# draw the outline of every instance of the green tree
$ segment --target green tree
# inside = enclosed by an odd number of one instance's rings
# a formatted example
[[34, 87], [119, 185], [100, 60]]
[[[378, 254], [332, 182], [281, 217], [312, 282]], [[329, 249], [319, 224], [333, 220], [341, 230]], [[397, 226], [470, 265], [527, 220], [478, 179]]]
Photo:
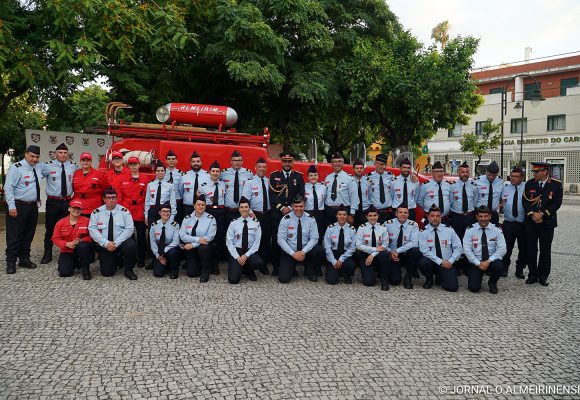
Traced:
[[460, 140], [461, 152], [471, 152], [477, 159], [474, 171], [476, 171], [481, 161], [482, 156], [486, 155], [488, 150], [497, 148], [501, 142], [501, 138], [499, 132], [502, 123], [494, 124], [492, 119], [488, 119], [483, 125], [480, 134], [472, 133], [464, 134]]
[[441, 48], [445, 48], [450, 37], [449, 32], [450, 25], [448, 19], [438, 24], [432, 29], [431, 38], [435, 40], [436, 42], [441, 44]]
[[53, 99], [50, 104], [47, 114], [47, 128], [50, 130], [74, 132], [82, 132], [86, 127], [99, 125], [105, 121], [104, 112], [106, 105], [111, 100], [108, 91], [98, 85], [94, 84], [82, 89], [74, 92], [69, 96], [63, 99], [59, 98]]

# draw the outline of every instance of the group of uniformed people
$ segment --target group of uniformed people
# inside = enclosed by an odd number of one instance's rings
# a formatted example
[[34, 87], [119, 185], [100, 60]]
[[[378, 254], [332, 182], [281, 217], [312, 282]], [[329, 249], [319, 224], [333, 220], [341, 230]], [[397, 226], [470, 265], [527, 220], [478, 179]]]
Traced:
[[[37, 220], [41, 178], [47, 178], [46, 229], [42, 265], [51, 261], [53, 242], [60, 250], [58, 269], [60, 276], [72, 276], [76, 267], [82, 269], [83, 279], [91, 279], [90, 264], [97, 252], [102, 276], [112, 276], [121, 267], [129, 280], [137, 279], [134, 266], [144, 267], [147, 254], [154, 260], [147, 266], [157, 278], [168, 274], [173, 279], [178, 277], [181, 261], [185, 260], [187, 275], [208, 282], [210, 274], [219, 274], [218, 259], [228, 258], [228, 282], [237, 284], [243, 275], [256, 281], [255, 270], [268, 275], [267, 262], [273, 263], [272, 275], [287, 284], [297, 273], [296, 264], [304, 264], [304, 275], [313, 282], [324, 275], [327, 283], [336, 285], [341, 277], [350, 284], [356, 267], [360, 268], [363, 285], [373, 286], [379, 278], [383, 291], [402, 282], [406, 288], [413, 288], [412, 280], [421, 271], [426, 278], [424, 288], [431, 288], [435, 282], [447, 290], [456, 292], [461, 269], [467, 274], [469, 290], [480, 291], [483, 275], [489, 275], [489, 292], [496, 293], [499, 276], [507, 276], [512, 250], [517, 239], [519, 250], [515, 276], [522, 278], [525, 266], [529, 268], [527, 283], [539, 282], [546, 286], [550, 268], [550, 253], [557, 212], [562, 200], [562, 184], [549, 176], [547, 163], [533, 163], [534, 178], [523, 184], [523, 170], [514, 167], [508, 183], [499, 178], [497, 164], [491, 163], [482, 177], [472, 181], [467, 163], [460, 166], [458, 180], [453, 183], [445, 182], [442, 163], [433, 164], [433, 180], [420, 184], [409, 160], [403, 160], [397, 178], [386, 171], [387, 154], [377, 154], [374, 172], [364, 175], [364, 164], [358, 161], [353, 164], [353, 176], [343, 171], [344, 159], [338, 152], [332, 156], [332, 173], [320, 180], [316, 166], [310, 166], [306, 177], [293, 169], [294, 156], [290, 153], [280, 154], [282, 169], [266, 177], [267, 167], [265, 159], [257, 159], [254, 173], [243, 167], [243, 156], [236, 150], [231, 155], [231, 167], [222, 170], [217, 161], [211, 164], [208, 172], [202, 169], [201, 156], [195, 151], [190, 158], [191, 170], [185, 173], [176, 169], [177, 155], [171, 150], [166, 155], [166, 165], [158, 160], [154, 166], [155, 178], [151, 181], [139, 172], [139, 159], [131, 156], [124, 167], [123, 156], [118, 150], [111, 154], [112, 168], [105, 173], [91, 168], [91, 153], [80, 154], [80, 167], [69, 161], [66, 145], [56, 147], [56, 160], [39, 164], [39, 146], [29, 145], [24, 159], [9, 169], [5, 186], [7, 206], [7, 273], [15, 273], [17, 259], [20, 267], [36, 268], [30, 257], [30, 246]], [[415, 219], [417, 205], [426, 211], [425, 229], [421, 232]], [[502, 229], [498, 225], [501, 207], [505, 217]], [[538, 241], [541, 255], [537, 261]]]

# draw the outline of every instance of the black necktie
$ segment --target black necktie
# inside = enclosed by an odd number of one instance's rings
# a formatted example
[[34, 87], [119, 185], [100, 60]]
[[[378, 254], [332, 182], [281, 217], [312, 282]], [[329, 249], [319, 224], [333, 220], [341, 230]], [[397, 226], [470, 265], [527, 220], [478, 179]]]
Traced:
[[171, 170], [170, 172], [169, 183], [173, 183], [173, 174]]
[[198, 174], [197, 171], [195, 175], [194, 190], [194, 204], [195, 202], [195, 198], [197, 197], [198, 185]]
[[247, 252], [249, 246], [248, 244], [249, 240], [248, 235], [249, 232], [248, 227], [248, 223], [246, 219], [244, 219], [243, 224], [244, 222], [244, 225], [242, 233], [242, 245], [241, 243], [242, 250], [244, 253]]
[[486, 228], [482, 228], [481, 243], [482, 257], [482, 261], [486, 261], [489, 259], [489, 255], [488, 244], [486, 233]]
[[539, 184], [540, 189], [543, 189], [544, 182], [542, 181], [540, 181]]
[[302, 242], [302, 228], [301, 221], [299, 218], [298, 222], [297, 231], [297, 251], [301, 251], [303, 247]]
[[108, 241], [113, 242], [114, 240], [114, 220], [113, 215], [111, 212], [110, 214], [108, 226], [108, 238], [107, 236]]
[[192, 229], [191, 234], [192, 237], [196, 237], [196, 230], [198, 226], [199, 220], [196, 220], [196, 221]]
[[37, 200], [35, 201], [39, 202], [40, 200], [40, 188], [38, 176], [36, 171], [34, 167], [32, 168], [35, 179], [35, 186], [36, 188]]
[[156, 195], [155, 208], [158, 209], [159, 209], [161, 201], [161, 181], [159, 181]]
[[158, 253], [161, 255], [164, 255], [165, 253], [166, 241], [166, 228], [164, 225], [162, 228], [162, 232], [160, 238], [159, 245], [159, 249]]
[[66, 197], [67, 195], [68, 189], [67, 191], [66, 175], [64, 163], [62, 164], [61, 165], [61, 195], [62, 197]]
[[375, 228], [376, 227], [372, 226], [371, 243], [371, 247], [377, 247], [375, 232]]
[[408, 206], [408, 195], [407, 182], [407, 178], [404, 178], [403, 195], [403, 199], [402, 204], [404, 204]]
[[338, 245], [337, 249], [340, 255], [342, 255], [345, 251], [345, 245], [344, 228], [342, 227], [341, 226], [338, 241]]
[[434, 236], [436, 255], [437, 257], [442, 259], [443, 258], [442, 253], [441, 246], [439, 238], [437, 231], [438, 231], [437, 228], [434, 228]]
[[397, 240], [397, 248], [398, 248], [402, 247], [403, 243], [404, 232], [403, 229], [403, 225], [400, 226], [400, 231]]
[[468, 209], [468, 203], [466, 187], [466, 183], [464, 183], [462, 191], [462, 211], [463, 213], [467, 213]]
[[381, 174], [379, 177], [379, 183], [380, 199], [380, 203], [382, 204], [386, 201], [384, 189], [384, 184], [383, 179]]
[[334, 179], [331, 189], [331, 200], [334, 201], [337, 199], [337, 183], [338, 185], [337, 179], [338, 175], [336, 173]]
[[359, 200], [358, 211], [361, 212], [362, 212], [363, 206], [362, 193], [361, 180], [359, 180], [358, 183], [358, 194]]
[[214, 191], [212, 199], [212, 205], [217, 206], [218, 204], [218, 193], [219, 191], [218, 184], [216, 181]]
[[234, 187], [234, 202], [237, 204], [239, 201], [239, 178], [238, 171], [235, 172]]
[[518, 210], [518, 190], [517, 186], [514, 186], [514, 192], [512, 206], [512, 214], [514, 218], [517, 218], [519, 213]]
[[493, 198], [493, 187], [491, 181], [489, 184], [488, 198], [487, 203], [487, 207], [491, 210], [492, 210]]
[[441, 211], [441, 215], [442, 214], [444, 213], [444, 209], [443, 194], [441, 182], [438, 182], [438, 205]]
[[263, 199], [263, 207], [262, 212], [266, 212], [268, 209], [268, 191], [267, 191], [264, 179], [264, 177], [262, 177], [261, 180], [262, 189]]
[[318, 203], [318, 198], [315, 186], [315, 184], [312, 185], [313, 195], [314, 211], [318, 211], [319, 210]]

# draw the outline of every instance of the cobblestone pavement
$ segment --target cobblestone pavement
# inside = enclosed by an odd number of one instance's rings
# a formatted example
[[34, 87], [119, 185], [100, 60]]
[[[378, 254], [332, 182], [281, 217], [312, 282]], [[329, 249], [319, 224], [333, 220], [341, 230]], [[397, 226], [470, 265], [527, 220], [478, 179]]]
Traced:
[[[512, 275], [499, 281], [499, 295], [490, 295], [485, 282], [481, 294], [469, 294], [465, 277], [461, 278], [460, 292], [453, 294], [437, 289], [422, 289], [423, 279], [415, 281], [415, 289], [393, 288], [387, 292], [361, 286], [359, 278], [354, 284], [331, 287], [321, 282], [313, 284], [301, 277], [284, 287], [270, 277], [259, 276], [258, 282], [243, 281], [239, 286], [227, 285], [224, 272], [204, 285], [182, 273], [178, 280], [152, 278], [151, 271], [138, 270], [139, 279], [133, 283], [121, 275], [104, 279], [93, 269], [93, 281], [83, 281], [80, 274], [68, 279], [57, 278], [56, 263], [33, 270], [17, 269], [16, 275], [4, 275], [5, 261], [0, 262], [0, 397], [15, 399], [116, 399], [143, 398], [176, 399], [196, 398], [343, 399], [512, 398], [509, 393], [496, 394], [494, 386], [547, 384], [580, 385], [580, 308], [578, 291], [580, 254], [578, 235], [579, 208], [563, 206], [553, 248], [554, 265], [549, 287], [529, 286]], [[455, 385], [486, 385], [487, 395], [451, 395]], [[39, 260], [44, 226], [38, 228], [33, 259]], [[537, 398], [579, 397], [557, 395], [527, 396]], [[3, 232], [0, 244], [4, 249], [5, 237]]]

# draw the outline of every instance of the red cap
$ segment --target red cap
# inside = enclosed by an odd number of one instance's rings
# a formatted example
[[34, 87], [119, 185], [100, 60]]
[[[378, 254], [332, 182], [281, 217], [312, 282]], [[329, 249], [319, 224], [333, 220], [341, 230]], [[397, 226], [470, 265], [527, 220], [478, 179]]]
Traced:
[[69, 206], [73, 208], [78, 208], [82, 209], [83, 208], [83, 204], [82, 201], [78, 200], [74, 200], [70, 202]]
[[123, 158], [123, 154], [119, 151], [113, 151], [111, 157], [112, 159], [117, 157], [119, 158]]
[[89, 152], [85, 152], [83, 153], [82, 153], [79, 159], [81, 160], [85, 159], [89, 159], [92, 160], [92, 156]]
[[138, 158], [139, 157], [131, 156], [128, 160], [127, 162], [128, 164], [135, 163], [139, 164], [140, 162]]

